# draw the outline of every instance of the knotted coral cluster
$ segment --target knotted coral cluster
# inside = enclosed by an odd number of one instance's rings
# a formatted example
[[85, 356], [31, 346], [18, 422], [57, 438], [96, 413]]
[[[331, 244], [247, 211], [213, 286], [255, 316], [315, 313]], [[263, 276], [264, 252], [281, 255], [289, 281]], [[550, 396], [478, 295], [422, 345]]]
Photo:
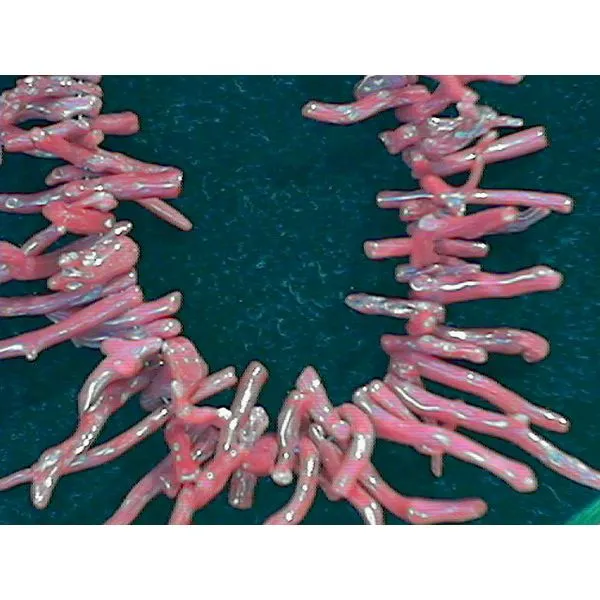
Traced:
[[[376, 437], [396, 441], [431, 457], [433, 473], [440, 476], [445, 453], [489, 470], [519, 491], [534, 490], [537, 479], [529, 467], [500, 455], [455, 430], [461, 428], [509, 440], [563, 475], [590, 487], [600, 488], [600, 474], [551, 445], [529, 428], [532, 424], [554, 431], [567, 431], [566, 418], [534, 405], [481, 374], [453, 363], [454, 358], [481, 364], [490, 352], [521, 355], [529, 362], [540, 360], [548, 354], [548, 342], [534, 333], [503, 328], [465, 329], [446, 325], [446, 304], [485, 297], [505, 297], [559, 287], [561, 275], [544, 266], [509, 274], [487, 274], [469, 259], [485, 256], [488, 246], [475, 240], [485, 235], [520, 231], [553, 211], [570, 212], [573, 202], [562, 195], [508, 190], [484, 190], [477, 188], [485, 164], [533, 152], [547, 145], [542, 129], [536, 128], [498, 138], [496, 127], [521, 127], [520, 119], [500, 116], [479, 102], [468, 83], [485, 77], [440, 76], [434, 92], [407, 76], [366, 77], [355, 89], [356, 101], [343, 106], [310, 102], [303, 113], [312, 118], [335, 123], [352, 123], [392, 108], [403, 125], [380, 136], [390, 152], [402, 154], [422, 188], [415, 192], [382, 192], [377, 199], [381, 207], [400, 209], [400, 219], [408, 223], [408, 237], [366, 242], [365, 251], [371, 259], [410, 257], [396, 269], [396, 280], [409, 285], [408, 299], [351, 294], [346, 303], [357, 311], [407, 319], [407, 335], [385, 335], [381, 344], [390, 357], [389, 373], [357, 390], [351, 402], [334, 407], [315, 368], [304, 368], [277, 417], [276, 432], [268, 432], [269, 417], [257, 401], [269, 374], [263, 365], [253, 361], [238, 379], [232, 366], [212, 373], [175, 316], [182, 302], [176, 291], [156, 300], [146, 300], [136, 280], [139, 248], [130, 236], [132, 224], [113, 215], [120, 201], [134, 201], [180, 229], [189, 230], [192, 224], [168, 202], [181, 193], [182, 173], [179, 169], [145, 163], [100, 147], [106, 135], [129, 135], [139, 131], [138, 119], [134, 113], [103, 114], [99, 76], [36, 76], [23, 79], [0, 97], [0, 142], [5, 151], [62, 159], [69, 164], [53, 169], [46, 178], [48, 189], [36, 193], [0, 195], [0, 211], [12, 213], [42, 213], [49, 225], [20, 246], [0, 241], [0, 282], [46, 280], [50, 294], [0, 298], [0, 316], [44, 315], [51, 322], [47, 327], [0, 341], [0, 358], [25, 357], [32, 361], [41, 351], [64, 341], [101, 350], [104, 357], [85, 381], [77, 397], [78, 425], [71, 438], [43, 452], [36, 464], [0, 479], [0, 491], [28, 482], [35, 507], [45, 508], [61, 476], [110, 462], [150, 435], [161, 432], [169, 455], [136, 484], [108, 523], [131, 523], [154, 497], [162, 493], [176, 501], [170, 523], [191, 524], [194, 514], [228, 487], [230, 505], [242, 509], [251, 508], [259, 478], [270, 477], [279, 485], [296, 484], [288, 504], [266, 521], [271, 524], [301, 523], [320, 488], [330, 500], [348, 500], [368, 524], [383, 523], [384, 509], [412, 523], [461, 522], [480, 517], [487, 508], [482, 499], [434, 500], [404, 497], [385, 483], [370, 461]], [[136, 397], [147, 415], [130, 429], [102, 444], [94, 445], [109, 417]], [[423, 380], [432, 380], [485, 399], [498, 410], [486, 410], [428, 392]], [[229, 388], [236, 388], [230, 407], [198, 406], [204, 401]], [[440, 177], [469, 170], [467, 184], [453, 188]], [[448, 119], [434, 116], [455, 104], [459, 115]], [[45, 127], [22, 128], [31, 119], [49, 121]], [[495, 206], [467, 215], [467, 205]], [[504, 83], [518, 83], [518, 77], [489, 77]]]

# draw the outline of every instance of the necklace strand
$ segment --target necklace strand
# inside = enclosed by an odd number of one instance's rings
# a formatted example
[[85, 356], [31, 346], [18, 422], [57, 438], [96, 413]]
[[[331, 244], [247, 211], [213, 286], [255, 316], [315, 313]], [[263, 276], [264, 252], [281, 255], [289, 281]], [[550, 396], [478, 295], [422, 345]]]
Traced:
[[[548, 342], [536, 333], [507, 328], [459, 328], [446, 324], [450, 304], [483, 298], [502, 298], [558, 288], [563, 278], [550, 267], [538, 266], [509, 274], [485, 273], [472, 259], [485, 257], [489, 248], [479, 237], [523, 231], [552, 212], [569, 213], [573, 200], [563, 195], [529, 191], [479, 189], [485, 165], [535, 152], [548, 145], [543, 128], [535, 127], [499, 137], [497, 128], [521, 128], [521, 119], [501, 115], [481, 103], [469, 84], [480, 79], [513, 85], [521, 80], [514, 76], [435, 76], [433, 91], [413, 76], [369, 76], [355, 85], [353, 102], [337, 105], [309, 101], [302, 112], [308, 118], [347, 126], [392, 109], [401, 125], [379, 136], [390, 154], [400, 154], [421, 187], [415, 191], [381, 191], [376, 200], [381, 208], [398, 210], [409, 236], [365, 242], [365, 255], [374, 260], [409, 257], [394, 271], [397, 282], [409, 285], [406, 299], [351, 293], [345, 303], [360, 313], [406, 320], [406, 335], [383, 335], [380, 345], [389, 357], [388, 373], [358, 389], [350, 402], [334, 406], [316, 369], [305, 367], [283, 403], [274, 432], [268, 432], [269, 417], [257, 401], [269, 375], [265, 366], [253, 361], [238, 379], [232, 366], [213, 373], [191, 341], [182, 335], [182, 325], [176, 317], [182, 298], [178, 291], [148, 302], [137, 283], [138, 246], [130, 235], [133, 223], [116, 219], [114, 212], [120, 202], [133, 201], [184, 232], [193, 224], [168, 202], [180, 194], [183, 173], [177, 168], [146, 163], [100, 147], [106, 135], [132, 135], [140, 129], [137, 116], [131, 112], [102, 114], [101, 78], [96, 76], [30, 76], [0, 96], [0, 143], [5, 151], [62, 159], [68, 164], [53, 169], [46, 178], [48, 189], [35, 193], [0, 194], [0, 211], [16, 214], [42, 213], [49, 225], [20, 246], [0, 241], [0, 282], [46, 280], [50, 294], [0, 299], [0, 317], [45, 315], [51, 325], [0, 341], [0, 358], [36, 358], [40, 352], [69, 339], [74, 345], [100, 349], [104, 357], [84, 382], [77, 399], [79, 420], [76, 430], [66, 441], [43, 452], [34, 465], [0, 479], [0, 490], [29, 483], [33, 505], [45, 508], [62, 476], [111, 462], [152, 434], [161, 431], [170, 454], [136, 484], [107, 523], [131, 523], [152, 499], [162, 493], [175, 501], [170, 523], [183, 525], [227, 487], [230, 505], [242, 509], [251, 508], [259, 478], [269, 477], [280, 486], [296, 485], [288, 503], [266, 521], [270, 524], [299, 524], [309, 511], [319, 488], [333, 501], [345, 498], [368, 524], [383, 524], [385, 510], [410, 523], [462, 522], [480, 518], [488, 508], [482, 499], [433, 500], [403, 496], [384, 482], [371, 461], [376, 438], [407, 445], [430, 457], [432, 474], [441, 477], [446, 453], [489, 471], [520, 492], [533, 491], [538, 483], [530, 467], [501, 455], [457, 432], [458, 428], [508, 440], [566, 478], [599, 490], [600, 474], [535, 433], [531, 425], [562, 433], [570, 426], [565, 417], [531, 403], [477, 371], [457, 365], [454, 360], [483, 364], [490, 353], [521, 355], [528, 363], [544, 359], [549, 350]], [[133, 427], [101, 445], [94, 445], [108, 419], [136, 395], [147, 415]], [[497, 410], [486, 410], [427, 391], [426, 379], [483, 398]], [[230, 407], [197, 406], [229, 387], [236, 390]], [[452, 187], [442, 178], [467, 171], [465, 184]], [[51, 124], [26, 130], [19, 126], [34, 118]], [[438, 116], [454, 106], [455, 116]], [[81, 236], [65, 243], [66, 234]], [[485, 208], [469, 212], [472, 205]]]

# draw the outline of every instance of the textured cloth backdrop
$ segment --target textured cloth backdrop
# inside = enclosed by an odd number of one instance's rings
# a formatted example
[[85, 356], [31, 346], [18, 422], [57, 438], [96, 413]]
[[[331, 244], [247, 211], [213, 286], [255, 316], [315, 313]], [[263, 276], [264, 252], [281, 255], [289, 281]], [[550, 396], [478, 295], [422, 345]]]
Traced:
[[[394, 213], [375, 208], [376, 191], [416, 187], [401, 159], [387, 155], [376, 133], [394, 124], [391, 113], [351, 127], [328, 126], [302, 119], [299, 108], [309, 99], [341, 101], [349, 100], [355, 77], [105, 77], [105, 111], [133, 110], [141, 116], [142, 132], [129, 138], [109, 138], [106, 147], [126, 152], [135, 158], [183, 168], [184, 192], [176, 204], [196, 223], [191, 233], [178, 232], [137, 206], [123, 206], [117, 214], [134, 222], [133, 236], [142, 246], [140, 280], [149, 300], [177, 288], [185, 293], [181, 316], [186, 332], [215, 370], [234, 363], [239, 369], [255, 357], [267, 364], [272, 376], [261, 401], [274, 417], [301, 368], [311, 363], [320, 371], [336, 404], [346, 400], [356, 387], [385, 372], [386, 359], [377, 342], [381, 333], [402, 331], [403, 322], [355, 314], [342, 304], [346, 292], [403, 293], [393, 279], [393, 261], [371, 262], [362, 255], [363, 240], [403, 234]], [[477, 85], [483, 100], [504, 113], [523, 117], [527, 125], [547, 125], [552, 146], [544, 152], [487, 168], [483, 186], [563, 192], [577, 200], [571, 216], [553, 215], [523, 234], [490, 238], [492, 251], [484, 263], [491, 271], [508, 271], [544, 263], [563, 271], [567, 281], [559, 291], [506, 300], [485, 300], [450, 307], [450, 322], [454, 325], [527, 327], [551, 339], [552, 354], [540, 364], [529, 365], [517, 358], [494, 356], [480, 369], [535, 402], [570, 416], [573, 430], [564, 436], [548, 434], [548, 438], [596, 467], [600, 467], [599, 343], [600, 223], [598, 151], [600, 144], [600, 77], [529, 77], [519, 86]], [[31, 464], [43, 450], [69, 436], [76, 422], [76, 392], [98, 360], [98, 352], [65, 345], [45, 351], [33, 365], [19, 359], [0, 362], [0, 475]], [[482, 496], [491, 506], [481, 523], [562, 523], [598, 495], [553, 473], [508, 444], [473, 435], [490, 446], [535, 467], [541, 486], [535, 494], [518, 494], [486, 472], [447, 457], [444, 477], [438, 481], [430, 475], [428, 459], [407, 448], [379, 442], [374, 461], [388, 482], [404, 493], [433, 497]], [[31, 507], [26, 485], [0, 494], [0, 523], [101, 523], [112, 514], [133, 484], [166, 454], [162, 436], [156, 435], [112, 464], [62, 479], [48, 509], [40, 512]], [[227, 505], [225, 494], [196, 515], [196, 523], [258, 523], [282, 505], [292, 491], [262, 481], [252, 511], [237, 511]], [[0, 191], [33, 191], [42, 187], [44, 175], [58, 162], [7, 155], [0, 170]], [[305, 523], [318, 524], [359, 523], [358, 517], [348, 504], [327, 502], [321, 492]], [[42, 216], [0, 216], [0, 237], [18, 244], [42, 226]], [[142, 410], [133, 402], [112, 418], [100, 442], [131, 425]], [[172, 503], [162, 496], [151, 504], [138, 523], [165, 523]], [[34, 327], [35, 318], [0, 321], [0, 338]], [[2, 287], [3, 296], [43, 287], [11, 284]], [[0, 89], [12, 86], [14, 78], [0, 76]]]

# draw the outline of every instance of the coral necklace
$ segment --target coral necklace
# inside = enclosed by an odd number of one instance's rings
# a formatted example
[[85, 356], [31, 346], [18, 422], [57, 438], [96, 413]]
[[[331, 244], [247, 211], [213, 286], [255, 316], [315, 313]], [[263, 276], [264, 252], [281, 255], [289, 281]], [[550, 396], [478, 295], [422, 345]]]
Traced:
[[[406, 319], [406, 335], [384, 335], [380, 344], [389, 357], [388, 373], [355, 391], [352, 401], [334, 407], [315, 368], [304, 368], [282, 405], [275, 432], [268, 432], [269, 418], [257, 401], [268, 374], [262, 363], [252, 362], [238, 379], [232, 366], [212, 373], [175, 316], [182, 302], [179, 292], [146, 302], [137, 283], [138, 246], [130, 236], [132, 223], [118, 220], [112, 213], [120, 202], [133, 201], [179, 229], [190, 230], [191, 222], [167, 201], [179, 196], [183, 174], [176, 168], [150, 164], [101, 148], [105, 135], [131, 135], [140, 129], [135, 113], [103, 114], [99, 76], [34, 76], [23, 79], [0, 97], [0, 142], [5, 151], [62, 159], [69, 164], [53, 169], [45, 179], [49, 189], [33, 194], [0, 194], [0, 211], [19, 214], [42, 213], [49, 225], [20, 246], [0, 241], [0, 282], [46, 280], [50, 293], [40, 296], [0, 298], [0, 317], [44, 315], [52, 322], [48, 327], [0, 341], [0, 358], [36, 358], [41, 351], [64, 341], [101, 350], [105, 356], [85, 381], [78, 395], [79, 426], [67, 440], [43, 453], [34, 465], [0, 479], [0, 491], [28, 482], [35, 507], [45, 508], [61, 476], [110, 462], [157, 431], [161, 431], [170, 454], [135, 485], [108, 523], [132, 523], [151, 499], [162, 493], [175, 500], [171, 524], [192, 523], [193, 515], [227, 487], [232, 507], [251, 508], [259, 478], [269, 477], [281, 486], [296, 484], [289, 502], [266, 521], [271, 524], [299, 524], [309, 511], [319, 488], [332, 500], [346, 499], [370, 525], [383, 523], [385, 510], [411, 523], [463, 522], [481, 517], [487, 508], [482, 499], [434, 500], [404, 496], [385, 483], [370, 461], [377, 437], [406, 445], [430, 457], [433, 474], [441, 477], [446, 453], [489, 471], [520, 492], [532, 491], [538, 485], [532, 469], [458, 433], [458, 428], [508, 440], [567, 478], [599, 490], [600, 474], [546, 441], [531, 426], [564, 433], [569, 422], [561, 415], [533, 404], [489, 378], [454, 362], [484, 363], [489, 353], [520, 355], [528, 362], [541, 361], [548, 353], [548, 343], [536, 333], [507, 328], [469, 329], [446, 324], [447, 305], [482, 298], [502, 298], [558, 288], [563, 278], [549, 267], [539, 266], [508, 274], [485, 273], [472, 259], [484, 257], [489, 247], [479, 237], [523, 231], [552, 212], [570, 213], [573, 201], [562, 194], [478, 188], [485, 165], [538, 151], [548, 145], [542, 127], [498, 137], [497, 128], [521, 128], [521, 119], [500, 115], [480, 102], [469, 83], [481, 79], [516, 85], [519, 76], [436, 76], [433, 91], [411, 76], [368, 76], [354, 88], [355, 101], [339, 106], [310, 101], [302, 111], [307, 118], [347, 125], [391, 109], [402, 125], [380, 136], [389, 152], [401, 155], [421, 188], [415, 191], [384, 191], [376, 198], [381, 208], [396, 209], [407, 226], [407, 237], [365, 242], [365, 254], [374, 260], [408, 257], [396, 270], [396, 280], [409, 286], [407, 299], [352, 293], [345, 304], [361, 313]], [[136, 394], [148, 415], [132, 428], [102, 444], [94, 445], [108, 419]], [[492, 406], [491, 411], [427, 391], [426, 380], [479, 397]], [[198, 406], [204, 401], [233, 386], [237, 389], [231, 407]], [[443, 178], [468, 171], [467, 183], [453, 188]], [[49, 121], [48, 125], [27, 130], [19, 126], [30, 119]], [[455, 106], [456, 116], [437, 116]], [[471, 205], [484, 206], [483, 210], [467, 212]], [[64, 241], [67, 234], [81, 236], [74, 241]]]

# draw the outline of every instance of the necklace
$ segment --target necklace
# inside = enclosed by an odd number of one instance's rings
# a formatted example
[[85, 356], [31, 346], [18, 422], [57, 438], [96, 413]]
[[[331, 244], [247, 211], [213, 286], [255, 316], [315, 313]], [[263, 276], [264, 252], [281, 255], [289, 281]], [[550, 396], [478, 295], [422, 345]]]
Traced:
[[[165, 381], [159, 374], [165, 373], [166, 385], [173, 379], [186, 382], [186, 365], [192, 365], [192, 374], [189, 377], [196, 402], [204, 385], [228, 385], [234, 382], [232, 371], [223, 372], [214, 379], [207, 379], [201, 358], [195, 354], [195, 350], [178, 337], [170, 337], [180, 326], [172, 320], [179, 303], [179, 296], [169, 295], [163, 298], [162, 303], [144, 306], [147, 311], [152, 311], [151, 327], [160, 327], [150, 332], [157, 335], [127, 330], [122, 315], [134, 312], [134, 318], [138, 315], [137, 327], [150, 313], [139, 316], [142, 311], [138, 302], [141, 300], [130, 283], [131, 279], [126, 279], [124, 283], [118, 281], [118, 274], [110, 271], [108, 281], [122, 284], [126, 294], [121, 293], [118, 288], [109, 288], [109, 292], [118, 292], [119, 301], [124, 303], [104, 302], [109, 315], [101, 313], [96, 329], [107, 322], [119, 333], [118, 338], [134, 338], [118, 345], [106, 339], [105, 348], [109, 364], [111, 360], [122, 363], [116, 367], [125, 366], [125, 375], [121, 371], [116, 377], [112, 364], [106, 369], [107, 362], [89, 381], [80, 397], [81, 422], [87, 421], [72, 441], [72, 448], [68, 451], [73, 453], [68, 462], [64, 457], [56, 457], [56, 451], [46, 453], [37, 464], [39, 471], [34, 479], [34, 500], [38, 506], [44, 506], [64, 469], [77, 470], [103, 462], [108, 458], [115, 458], [122, 450], [118, 446], [103, 445], [93, 448], [92, 442], [100, 426], [94, 419], [106, 419], [106, 413], [112, 414], [125, 399], [121, 395], [117, 401], [109, 393], [114, 385], [119, 394], [123, 394], [119, 386], [125, 385], [125, 382], [133, 387], [127, 388], [124, 396], [141, 390], [142, 402], [148, 408], [153, 410], [152, 417], [133, 430], [134, 441], [149, 434], [153, 429], [165, 425], [165, 435], [175, 467], [167, 465], [166, 470], [175, 469], [177, 482], [160, 470], [151, 477], [155, 486], [152, 493], [165, 492], [167, 495], [174, 495], [176, 491], [179, 504], [184, 507], [175, 513], [175, 520], [189, 520], [190, 506], [198, 504], [198, 499], [191, 503], [186, 500], [186, 495], [180, 495], [182, 490], [191, 490], [193, 485], [208, 497], [229, 482], [229, 476], [234, 473], [231, 482], [231, 502], [235, 507], [249, 504], [254, 483], [247, 483], [264, 473], [252, 463], [246, 468], [239, 468], [239, 461], [249, 457], [256, 461], [274, 453], [279, 455], [275, 466], [267, 461], [263, 472], [272, 476], [280, 484], [291, 484], [294, 471], [298, 473], [296, 500], [301, 497], [301, 507], [294, 511], [289, 506], [275, 517], [294, 522], [301, 518], [310, 505], [310, 497], [319, 481], [318, 472], [320, 471], [321, 485], [332, 498], [346, 497], [368, 521], [379, 522], [383, 516], [377, 501], [388, 509], [409, 520], [463, 520], [481, 515], [485, 504], [478, 500], [450, 503], [426, 504], [426, 510], [420, 505], [416, 509], [408, 500], [402, 503], [398, 495], [385, 496], [392, 493], [382, 483], [372, 483], [350, 479], [344, 483], [336, 480], [335, 460], [351, 460], [352, 449], [364, 449], [368, 458], [374, 433], [368, 428], [388, 426], [377, 421], [377, 415], [372, 414], [374, 409], [369, 403], [375, 403], [378, 411], [382, 403], [401, 400], [399, 406], [385, 405], [385, 414], [381, 413], [388, 420], [395, 436], [398, 417], [412, 415], [412, 421], [417, 421], [409, 426], [412, 433], [417, 432], [438, 437], [427, 439], [422, 443], [413, 440], [408, 443], [417, 445], [418, 450], [432, 455], [433, 468], [437, 474], [441, 469], [442, 454], [446, 451], [447, 439], [465, 443], [466, 438], [457, 438], [451, 430], [454, 424], [448, 421], [448, 415], [442, 415], [446, 420], [442, 430], [433, 424], [424, 424], [416, 419], [429, 418], [418, 410], [427, 410], [422, 407], [424, 402], [433, 400], [427, 396], [426, 399], [417, 395], [422, 394], [420, 385], [415, 385], [414, 377], [409, 372], [413, 367], [425, 371], [428, 367], [439, 373], [444, 368], [437, 359], [450, 346], [459, 346], [458, 352], [472, 351], [472, 354], [459, 357], [475, 359], [475, 362], [482, 362], [481, 345], [489, 344], [488, 349], [515, 352], [529, 349], [533, 354], [529, 359], [544, 353], [545, 345], [537, 336], [527, 336], [523, 346], [515, 342], [515, 334], [502, 339], [494, 338], [495, 334], [476, 332], [475, 335], [484, 335], [475, 341], [479, 344], [477, 348], [470, 347], [471, 339], [462, 345], [456, 344], [457, 339], [464, 343], [465, 330], [454, 329], [441, 329], [445, 326], [441, 323], [442, 308], [439, 305], [430, 307], [432, 315], [417, 315], [417, 321], [422, 318], [425, 328], [430, 317], [437, 319], [434, 326], [439, 329], [432, 331], [416, 329], [410, 340], [389, 336], [383, 341], [388, 344], [387, 349], [392, 355], [392, 374], [400, 379], [399, 383], [391, 377], [392, 384], [386, 381], [384, 385], [374, 381], [366, 391], [368, 398], [355, 398], [355, 406], [344, 406], [339, 414], [325, 401], [315, 373], [308, 370], [299, 380], [296, 391], [287, 398], [279, 425], [279, 437], [259, 434], [266, 425], [265, 413], [258, 407], [240, 408], [242, 414], [237, 416], [232, 412], [203, 410], [205, 407], [193, 408], [184, 402], [173, 419], [173, 411], [177, 411], [177, 394], [189, 398], [191, 390], [177, 390], [177, 384], [172, 391], [169, 385], [164, 388]], [[124, 192], [109, 185], [123, 184], [114, 177], [108, 182], [109, 189], [98, 189], [98, 180], [89, 174], [134, 172], [136, 175], [135, 186], [139, 186], [139, 170], [142, 166], [124, 157], [103, 154], [95, 150], [101, 137], [93, 126], [107, 126], [93, 122], [88, 133], [85, 124], [93, 121], [97, 106], [98, 90], [88, 87], [96, 85], [94, 81], [81, 81], [79, 79], [55, 79], [57, 86], [71, 90], [64, 98], [73, 98], [70, 110], [83, 115], [76, 125], [86, 131], [83, 137], [78, 128], [74, 140], [70, 144], [59, 144], [59, 135], [44, 135], [42, 131], [36, 129], [29, 135], [34, 143], [33, 151], [50, 153], [72, 161], [80, 168], [84, 165], [85, 173], [64, 171], [53, 176], [84, 176], [91, 186], [79, 191], [72, 186], [68, 189], [68, 203], [54, 199], [48, 203], [44, 216], [56, 225], [58, 220], [66, 215], [72, 219], [75, 208], [88, 211], [80, 221], [90, 227], [90, 209], [102, 212], [102, 219], [95, 221], [94, 226], [106, 227], [107, 231], [86, 232], [89, 235], [105, 234], [101, 240], [92, 240], [91, 250], [87, 247], [75, 251], [80, 253], [73, 261], [64, 260], [61, 266], [68, 274], [54, 279], [51, 289], [62, 290], [62, 294], [92, 293], [87, 287], [71, 289], [65, 286], [81, 283], [81, 275], [76, 274], [87, 266], [94, 268], [94, 261], [104, 261], [98, 266], [100, 271], [104, 266], [112, 268], [119, 251], [126, 257], [117, 267], [133, 267], [137, 259], [137, 251], [128, 235], [128, 223], [110, 223], [110, 226], [104, 224], [111, 208], [106, 208], [113, 201], [105, 196], [112, 194], [114, 196]], [[474, 278], [481, 288], [504, 285], [511, 293], [527, 289], [528, 284], [553, 287], [558, 283], [557, 275], [552, 270], [529, 272], [517, 276], [517, 281], [508, 280], [501, 282], [478, 279], [478, 270], [463, 266], [462, 261], [450, 261], [452, 264], [439, 264], [441, 260], [431, 263], [430, 257], [411, 257], [411, 265], [396, 272], [398, 281], [411, 281], [411, 287], [436, 284], [441, 280], [445, 287], [443, 291], [461, 293], [476, 286], [472, 285]], [[439, 151], [441, 156], [461, 151], [462, 146], [452, 146], [453, 143], [468, 145], [470, 142], [477, 141], [481, 133], [485, 133], [486, 122], [492, 128], [498, 125], [494, 123], [495, 116], [488, 111], [475, 110], [476, 104], [468, 96], [457, 119], [416, 118], [429, 128], [425, 133], [425, 141], [435, 138], [432, 156], [440, 162], [434, 152]], [[378, 78], [368, 78], [357, 89], [357, 96], [365, 100], [359, 100], [357, 105], [336, 109], [333, 113], [323, 113], [319, 105], [308, 104], [307, 111], [321, 117], [341, 117], [353, 122], [362, 116], [360, 112], [365, 104], [373, 103], [374, 98], [379, 102], [405, 102], [408, 96], [412, 108], [425, 105], [429, 93], [414, 82], [401, 81], [401, 79], [384, 80], [378, 85]], [[538, 425], [565, 429], [566, 422], [549, 411], [538, 411], [519, 404], [519, 411], [508, 407], [509, 418], [517, 418], [514, 427], [507, 427], [515, 437], [510, 440], [514, 443], [528, 443], [534, 452], [547, 452], [540, 456], [551, 466], [562, 470], [572, 477], [588, 477], [588, 471], [584, 470], [579, 474], [569, 469], [580, 469], [579, 463], [570, 462], [539, 438], [536, 441], [526, 427], [526, 422], [521, 416], [523, 414]], [[441, 203], [437, 210], [426, 210], [418, 222], [425, 234], [418, 230], [413, 234], [413, 240], [418, 239], [421, 250], [431, 252], [431, 246], [439, 243], [429, 234], [455, 220], [457, 227], [464, 227], [469, 218], [462, 216], [464, 209], [460, 195], [464, 195], [464, 190], [443, 190], [437, 195], [446, 197], [433, 199]], [[533, 488], [533, 473], [513, 461], [496, 463], [497, 456], [489, 454], [485, 447], [463, 447], [460, 457], [476, 464], [482, 463], [489, 468], [496, 469], [496, 474], [523, 491]], [[170, 190], [177, 190], [179, 174], [175, 169], [156, 167], [145, 184], [159, 186], [151, 190], [158, 196], [169, 198]], [[378, 299], [353, 296], [348, 303], [363, 312], [404, 310], [404, 315], [410, 316], [408, 311], [415, 310], [415, 306], [398, 305]], [[494, 214], [514, 227], [514, 222], [528, 226], [539, 215], [536, 211], [525, 212], [516, 217], [514, 211], [505, 208], [497, 209]], [[161, 202], [149, 202], [147, 197], [135, 199], [140, 203], [187, 229], [188, 224]], [[383, 205], [398, 207], [401, 203], [405, 209], [414, 209], [416, 204], [433, 201], [431, 197], [415, 199], [400, 197], [398, 194], [381, 196]], [[246, 377], [247, 388], [241, 387], [239, 403], [244, 403], [244, 390], [250, 392], [264, 378], [264, 368], [253, 364]], [[367, 246], [367, 250], [373, 256], [386, 251], [388, 256], [407, 251], [401, 247], [405, 242], [386, 242]], [[96, 345], [106, 337], [95, 331], [88, 312], [83, 320], [85, 331], [92, 331], [95, 336], [77, 340], [85, 345]], [[498, 149], [498, 142], [485, 137], [477, 149], [480, 156], [488, 156]], [[549, 198], [541, 194], [538, 200], [546, 208], [549, 202], [559, 202], [551, 206], [557, 211], [566, 206], [564, 197]], [[490, 226], [487, 215], [473, 222], [474, 231], [465, 233], [459, 229], [463, 237], [481, 233], [481, 225]], [[484, 249], [479, 243], [468, 242], [457, 250], [475, 252], [474, 256], [479, 256]], [[135, 494], [129, 497], [133, 499], [117, 514], [117, 519], [131, 516], [131, 506], [137, 507]], [[135, 128], [134, 117], [130, 113], [120, 117], [119, 127]], [[25, 480], [31, 473], [22, 473], [19, 477], [7, 480], [6, 486]], [[15, 194], [5, 200], [8, 211], [15, 211]], [[24, 80], [24, 89], [40, 84], [40, 79]], [[430, 297], [416, 297], [418, 311], [423, 303], [431, 302]], [[496, 424], [488, 426], [503, 431], [502, 418], [495, 416]], [[469, 385], [481, 383], [475, 371], [464, 374], [473, 376]], [[399, 355], [411, 360], [407, 366], [402, 364], [398, 374]], [[529, 140], [536, 147], [543, 138], [537, 133]], [[122, 245], [107, 258], [101, 254], [106, 246], [112, 252], [117, 245]], [[451, 406], [440, 406], [449, 410], [468, 410], [456, 403]], [[434, 367], [422, 363], [424, 357], [433, 355]], [[7, 150], [15, 150], [14, 140], [12, 143], [5, 136], [4, 141]], [[64, 314], [53, 311], [52, 317], [60, 321], [66, 318]], [[452, 251], [445, 249], [442, 253], [439, 248], [433, 250], [446, 258]], [[384, 428], [374, 432], [385, 437], [392, 434]], [[445, 80], [446, 89], [451, 90], [456, 80]], [[206, 458], [215, 468], [198, 465]], [[442, 185], [431, 177], [426, 182], [428, 185]], [[29, 353], [32, 359], [38, 350], [28, 348], [24, 352]], [[202, 448], [189, 447], [189, 443], [206, 444]], [[422, 161], [412, 168], [429, 168]], [[169, 338], [163, 346], [155, 338]], [[429, 379], [432, 374], [428, 371], [418, 374]], [[437, 100], [434, 91], [433, 98], [437, 102], [444, 95], [438, 91]], [[364, 411], [371, 411], [371, 417], [365, 421]], [[189, 422], [192, 416], [194, 419], [209, 419], [209, 421]], [[442, 305], [455, 301], [442, 297]], [[127, 362], [133, 356], [138, 363], [131, 365]], [[357, 489], [366, 492], [356, 499]], [[72, 96], [73, 86], [83, 86], [85, 89], [78, 88]], [[63, 249], [61, 254], [64, 257], [72, 251]], [[415, 293], [428, 294], [428, 288]], [[131, 440], [126, 440], [123, 450], [128, 447]], [[372, 90], [367, 89], [371, 85], [381, 86]], [[451, 144], [439, 150], [439, 144]], [[511, 395], [506, 401], [517, 401]], [[464, 93], [461, 88], [451, 93]], [[405, 213], [404, 218], [408, 220], [412, 215]], [[14, 344], [7, 345], [15, 353]], [[393, 388], [394, 396], [389, 396], [389, 390]], [[83, 150], [87, 150], [86, 157], [81, 157]], [[498, 228], [488, 229], [489, 232], [497, 232]], [[194, 492], [185, 492], [190, 499]], [[392, 141], [405, 133], [396, 134]], [[436, 348], [435, 345], [443, 342], [442, 347]], [[17, 273], [18, 277], [24, 277], [23, 272]], [[306, 487], [307, 498], [302, 495]], [[162, 318], [154, 320], [157, 313]], [[356, 404], [362, 409], [358, 414]], [[463, 279], [467, 273], [471, 279]], [[414, 326], [414, 318], [408, 322]], [[415, 348], [414, 344], [426, 344]], [[75, 234], [82, 231], [71, 229]], [[591, 470], [589, 477], [596, 476]], [[447, 277], [456, 278], [446, 282]], [[127, 193], [136, 194], [127, 188]], [[84, 297], [87, 304], [90, 296]], [[155, 407], [152, 402], [161, 402]], [[235, 432], [228, 431], [231, 425]], [[43, 107], [48, 110], [46, 100]], [[403, 411], [400, 415], [392, 411]], [[128, 275], [127, 269], [121, 275]], [[172, 376], [179, 372], [179, 378]], [[190, 414], [184, 412], [190, 407]], [[335, 489], [327, 489], [329, 484]], [[115, 127], [116, 118], [111, 124]], [[383, 137], [389, 146], [390, 141]], [[520, 409], [530, 410], [531, 414]], [[457, 451], [454, 445], [450, 450]], [[371, 479], [377, 476], [370, 473]], [[290, 520], [287, 515], [293, 513]], [[378, 106], [377, 111], [385, 106]], [[435, 402], [442, 402], [436, 397]], [[47, 117], [48, 112], [41, 113]], [[413, 134], [409, 131], [409, 139]], [[83, 264], [87, 260], [90, 265]], [[454, 415], [454, 419], [462, 417]], [[50, 268], [56, 268], [55, 263]], [[589, 485], [592, 480], [586, 480]]]

